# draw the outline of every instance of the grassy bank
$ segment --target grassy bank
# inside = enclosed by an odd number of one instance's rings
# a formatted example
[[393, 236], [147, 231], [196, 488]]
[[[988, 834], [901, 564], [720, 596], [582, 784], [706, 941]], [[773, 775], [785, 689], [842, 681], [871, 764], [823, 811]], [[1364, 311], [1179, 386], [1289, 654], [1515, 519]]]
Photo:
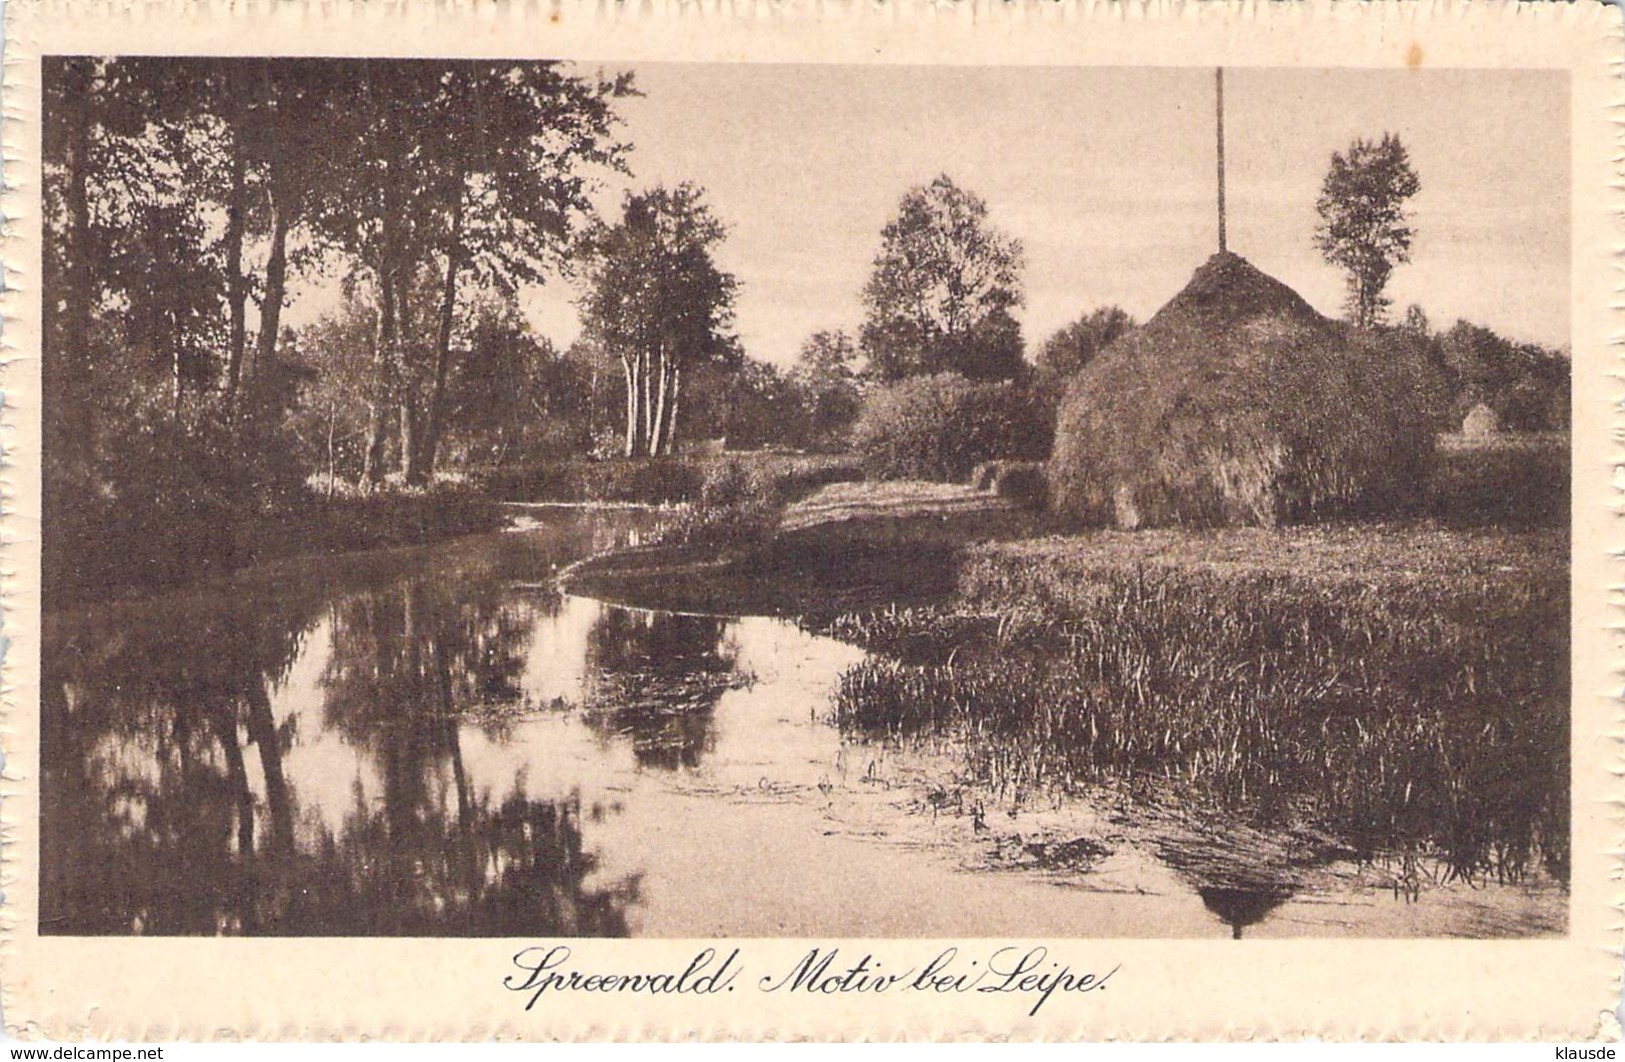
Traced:
[[1305, 825], [1329, 832], [1360, 857], [1432, 857], [1460, 879], [1520, 879], [1536, 866], [1565, 879], [1568, 859], [1568, 602], [1565, 536], [1561, 532], [1458, 532], [1414, 526], [1310, 531], [1091, 535], [979, 546], [964, 556], [951, 597], [932, 607], [857, 611], [828, 624], [829, 630], [878, 654], [845, 675], [835, 709], [842, 726], [891, 739], [952, 738], [970, 778], [1001, 790], [1129, 777], [1162, 784], [1260, 825]]
[[48, 609], [145, 594], [214, 579], [276, 560], [423, 545], [497, 529], [506, 521], [502, 503], [512, 501], [692, 503], [676, 522], [680, 536], [713, 546], [746, 530], [740, 518], [748, 515], [758, 533], [769, 533], [783, 503], [825, 484], [857, 477], [857, 465], [849, 459], [816, 455], [748, 454], [627, 461], [570, 460], [533, 468], [486, 474], [421, 490], [387, 488], [366, 494], [348, 492], [330, 496], [307, 490], [248, 507], [196, 502], [178, 491], [141, 507], [91, 495], [61, 499], [44, 544], [43, 591]]
[[156, 513], [131, 519], [109, 503], [83, 502], [66, 507], [44, 542], [43, 599], [47, 610], [143, 594], [210, 580], [272, 561], [301, 556], [320, 556], [425, 544], [499, 528], [504, 519], [501, 507], [478, 491], [464, 486], [445, 485], [423, 491], [381, 491], [373, 494], [325, 497], [310, 492], [257, 512], [225, 509], [206, 513]]
[[826, 623], [844, 612], [893, 605], [922, 605], [947, 600], [954, 592], [960, 558], [967, 543], [1026, 538], [1049, 526], [1045, 517], [1015, 508], [995, 496], [951, 485], [908, 483], [838, 483], [797, 498], [781, 498], [770, 519], [741, 520], [737, 513], [696, 514], [697, 533], [678, 526], [669, 540], [651, 546], [592, 558], [567, 570], [563, 579], [570, 591], [637, 606], [709, 613], [795, 616]]

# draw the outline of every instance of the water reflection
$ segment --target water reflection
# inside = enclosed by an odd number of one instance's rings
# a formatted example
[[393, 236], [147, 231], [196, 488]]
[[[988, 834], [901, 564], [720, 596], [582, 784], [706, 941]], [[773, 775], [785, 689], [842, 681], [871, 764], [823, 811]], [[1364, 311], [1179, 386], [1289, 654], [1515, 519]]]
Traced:
[[1261, 922], [1273, 911], [1292, 897], [1293, 892], [1285, 888], [1239, 888], [1216, 886], [1201, 886], [1197, 890], [1206, 908], [1231, 928], [1232, 939], [1242, 939], [1243, 929]]
[[1299, 874], [1284, 850], [1274, 851], [1254, 838], [1236, 831], [1221, 830], [1162, 837], [1155, 843], [1157, 858], [1198, 894], [1205, 909], [1230, 928], [1232, 939], [1242, 939], [1244, 930], [1261, 923], [1299, 892]]
[[697, 767], [703, 754], [712, 747], [714, 709], [722, 693], [749, 680], [736, 669], [737, 646], [727, 639], [724, 620], [711, 617], [605, 607], [589, 630], [587, 653], [589, 670], [586, 720], [605, 740], [630, 739], [639, 766], [671, 770]]
[[[43, 661], [41, 933], [475, 936], [994, 935], [1074, 932], [1079, 924], [1114, 932], [1198, 935], [1252, 926], [1283, 899], [1249, 881], [1214, 877], [1201, 854], [1167, 850], [1133, 870], [1157, 887], [1123, 910], [1116, 885], [1096, 894], [998, 875], [969, 876], [930, 850], [954, 824], [910, 813], [892, 784], [912, 785], [912, 768], [846, 742], [826, 718], [833, 686], [862, 651], [765, 617], [736, 620], [631, 610], [556, 593], [555, 569], [637, 527], [643, 513], [564, 518], [553, 528], [321, 564], [300, 575], [46, 617]], [[954, 904], [921, 904], [919, 897], [952, 893]]]
[[[590, 835], [621, 808], [581, 792], [579, 779], [533, 775], [530, 758], [506, 753], [516, 721], [551, 705], [602, 702], [598, 687], [689, 666], [720, 677], [729, 663], [718, 621], [660, 620], [601, 607], [570, 608], [536, 578], [582, 548], [573, 538], [548, 550], [495, 538], [460, 544], [454, 557], [402, 558], [394, 571], [371, 570], [344, 585], [300, 584], [190, 592], [137, 606], [113, 606], [49, 619], [43, 663], [42, 932], [70, 934], [530, 934], [623, 935], [639, 892], [637, 871], [604, 874]], [[646, 723], [642, 701], [627, 709], [589, 708], [606, 740], [624, 739], [660, 764], [693, 763], [707, 744], [705, 691], [691, 693], [685, 715], [657, 683], [651, 686], [667, 720], [685, 716], [673, 733]]]

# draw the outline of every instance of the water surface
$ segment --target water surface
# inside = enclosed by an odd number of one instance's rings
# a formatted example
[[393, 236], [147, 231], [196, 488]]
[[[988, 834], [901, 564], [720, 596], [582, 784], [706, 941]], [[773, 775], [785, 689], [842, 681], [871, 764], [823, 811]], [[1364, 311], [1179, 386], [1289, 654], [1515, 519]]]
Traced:
[[[228, 584], [46, 618], [43, 670], [42, 933], [607, 936], [1187, 936], [1540, 931], [1542, 906], [1513, 894], [1399, 904], [1366, 887], [1327, 897], [1199, 882], [1118, 828], [1104, 809], [1049, 807], [988, 826], [983, 811], [937, 798], [954, 773], [952, 757], [844, 738], [828, 721], [831, 690], [862, 651], [776, 619], [697, 616], [623, 608], [557, 592], [554, 574], [569, 561], [647, 533], [660, 516], [636, 512], [535, 510], [517, 532], [250, 574]], [[1002, 849], [1044, 857], [1001, 866]]]

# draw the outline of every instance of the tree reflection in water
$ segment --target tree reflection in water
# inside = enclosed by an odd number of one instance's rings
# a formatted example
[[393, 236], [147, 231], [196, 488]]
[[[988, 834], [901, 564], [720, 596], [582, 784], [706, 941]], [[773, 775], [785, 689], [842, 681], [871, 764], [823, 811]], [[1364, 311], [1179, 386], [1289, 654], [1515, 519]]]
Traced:
[[590, 628], [588, 639], [588, 681], [585, 704], [585, 721], [606, 740], [628, 739], [639, 766], [668, 770], [697, 767], [705, 753], [714, 747], [714, 710], [723, 693], [750, 680], [736, 670], [737, 647], [726, 639], [726, 621], [713, 617], [611, 607], [603, 609]]
[[[421, 577], [351, 594], [331, 603], [324, 591], [285, 587], [246, 603], [224, 592], [194, 592], [130, 610], [108, 607], [47, 624], [43, 679], [42, 934], [199, 934], [624, 935], [638, 880], [595, 882], [596, 860], [584, 845], [581, 799], [535, 799], [518, 777], [500, 798], [474, 784], [462, 759], [462, 728], [474, 725], [499, 742], [514, 714], [526, 708], [521, 679], [534, 615], [557, 600], [517, 600], [497, 578], [454, 580]], [[316, 806], [303, 810], [283, 762], [312, 718], [358, 752], [382, 782], [372, 801], [359, 781], [336, 829]], [[293, 712], [278, 725], [271, 702], [322, 621], [330, 632], [319, 714]]]
[[[136, 619], [117, 607], [46, 625], [42, 670], [42, 932], [73, 933], [261, 931], [258, 907], [231, 900], [254, 895], [261, 872], [257, 850], [287, 852], [292, 846], [292, 805], [279, 763], [290, 737], [272, 718], [265, 683], [281, 681], [301, 649], [317, 604], [291, 593], [251, 618], [195, 593], [175, 596]], [[256, 837], [259, 810], [244, 752], [245, 743], [259, 746], [267, 837]]]

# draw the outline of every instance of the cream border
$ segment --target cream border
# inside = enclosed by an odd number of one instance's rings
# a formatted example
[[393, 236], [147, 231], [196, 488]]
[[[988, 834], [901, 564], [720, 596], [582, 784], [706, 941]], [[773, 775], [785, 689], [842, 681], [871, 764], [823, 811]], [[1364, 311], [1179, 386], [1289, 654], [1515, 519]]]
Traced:
[[[1608, 591], [1617, 584], [1614, 468], [1618, 451], [1617, 294], [1620, 12], [1601, 4], [1326, 3], [1024, 2], [1020, 3], [650, 2], [622, 5], [578, 2], [179, 2], [11, 0], [6, 16], [4, 434], [5, 753], [5, 939], [0, 960], [6, 1026], [22, 1037], [131, 1039], [801, 1038], [1376, 1039], [1573, 1039], [1616, 1036], [1620, 978], [1620, 714], [1615, 702], [1621, 634]], [[1428, 67], [1556, 67], [1572, 72], [1573, 333], [1575, 358], [1574, 663], [1574, 842], [1571, 932], [1565, 940], [1520, 942], [1390, 941], [1050, 942], [1079, 967], [1124, 965], [1106, 991], [1049, 1006], [1033, 1021], [1009, 999], [898, 997], [787, 998], [757, 993], [746, 980], [732, 997], [575, 998], [528, 1012], [499, 984], [522, 941], [83, 939], [36, 936], [38, 837], [39, 320], [35, 299], [39, 275], [39, 55], [50, 53], [528, 55], [585, 59], [781, 62], [1402, 67], [1413, 44]], [[585, 966], [631, 970], [687, 961], [699, 941], [593, 941], [576, 948]], [[765, 940], [742, 942], [752, 971], [786, 967], [815, 942]], [[930, 955], [931, 941], [876, 944], [887, 952]]]

